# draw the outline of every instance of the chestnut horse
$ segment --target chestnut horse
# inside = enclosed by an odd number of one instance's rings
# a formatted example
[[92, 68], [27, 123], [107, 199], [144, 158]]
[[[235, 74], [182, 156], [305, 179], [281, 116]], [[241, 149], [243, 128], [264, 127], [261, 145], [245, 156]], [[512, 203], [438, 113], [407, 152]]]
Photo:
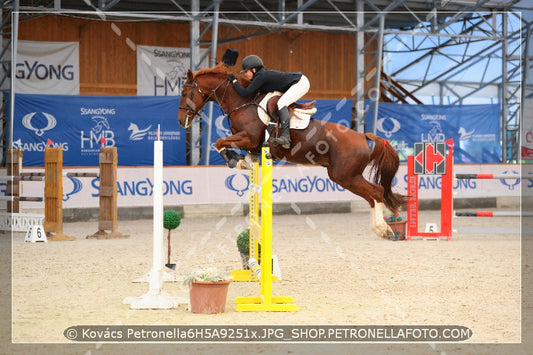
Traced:
[[[407, 197], [392, 192], [391, 185], [399, 166], [399, 157], [391, 145], [385, 140], [371, 133], [362, 134], [338, 124], [311, 118], [309, 126], [302, 130], [291, 129], [291, 147], [287, 149], [269, 143], [273, 157], [294, 163], [326, 166], [330, 180], [368, 201], [371, 208], [371, 230], [382, 238], [390, 239], [395, 235], [383, 219], [383, 204], [395, 214], [400, 206], [407, 204]], [[265, 95], [252, 95], [248, 97], [241, 97], [235, 90], [227, 78], [228, 70], [225, 65], [220, 64], [212, 68], [199, 70], [195, 72], [188, 71], [187, 80], [183, 87], [178, 115], [178, 122], [187, 129], [207, 102], [214, 101], [225, 111], [230, 121], [231, 136], [216, 140], [216, 148], [230, 168], [236, 167], [247, 168], [250, 157], [263, 143], [267, 126], [258, 118], [258, 103]], [[365, 168], [371, 161], [375, 184], [368, 181], [362, 175]], [[230, 148], [245, 150], [250, 153], [246, 158]], [[372, 152], [366, 140], [375, 141]], [[272, 135], [277, 133], [275, 128]], [[246, 79], [240, 78], [241, 82]]]

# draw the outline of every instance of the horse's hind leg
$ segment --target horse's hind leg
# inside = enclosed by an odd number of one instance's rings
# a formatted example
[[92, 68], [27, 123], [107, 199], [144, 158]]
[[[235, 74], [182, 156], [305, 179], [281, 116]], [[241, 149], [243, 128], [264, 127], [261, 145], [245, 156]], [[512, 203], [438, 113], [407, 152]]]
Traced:
[[385, 239], [391, 239], [394, 235], [392, 230], [383, 219], [383, 187], [369, 182], [360, 174], [354, 177], [352, 176], [342, 179], [333, 175], [330, 171], [328, 171], [331, 179], [348, 190], [357, 195], [360, 196], [368, 202], [371, 208], [370, 215], [370, 226], [372, 231], [378, 236]]
[[394, 236], [394, 232], [392, 230], [383, 219], [383, 203], [381, 202], [374, 201], [374, 207], [370, 210], [371, 227], [372, 231], [381, 238], [390, 239]]

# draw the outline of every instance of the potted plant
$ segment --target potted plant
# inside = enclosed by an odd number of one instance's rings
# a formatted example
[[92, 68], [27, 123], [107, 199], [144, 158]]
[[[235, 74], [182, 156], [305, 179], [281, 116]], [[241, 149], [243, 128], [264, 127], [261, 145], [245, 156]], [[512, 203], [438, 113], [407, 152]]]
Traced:
[[[249, 252], [250, 241], [249, 240], [250, 230], [251, 229], [247, 228], [240, 233], [237, 238], [236, 242], [239, 253], [240, 253], [242, 265], [244, 270], [249, 270], [248, 262], [250, 257]], [[261, 249], [260, 244], [258, 244], [257, 259], [260, 264], [260, 257]]]
[[388, 225], [392, 230], [394, 234], [393, 238], [391, 239], [394, 241], [401, 240], [405, 240], [407, 221], [401, 217], [400, 213], [399, 212], [395, 214], [390, 213], [390, 215], [388, 216], [384, 216], [384, 219]]
[[189, 284], [190, 306], [191, 313], [204, 313], [211, 314], [224, 312], [226, 303], [228, 289], [232, 279], [231, 277], [219, 272], [216, 268], [206, 268], [208, 269], [197, 270], [184, 278], [184, 284]]
[[178, 211], [173, 210], [169, 210], [164, 212], [163, 217], [163, 222], [164, 228], [168, 230], [167, 241], [168, 246], [167, 247], [167, 263], [165, 266], [173, 270], [177, 267], [175, 263], [170, 263], [171, 247], [171, 231], [179, 226], [181, 222], [181, 216]]

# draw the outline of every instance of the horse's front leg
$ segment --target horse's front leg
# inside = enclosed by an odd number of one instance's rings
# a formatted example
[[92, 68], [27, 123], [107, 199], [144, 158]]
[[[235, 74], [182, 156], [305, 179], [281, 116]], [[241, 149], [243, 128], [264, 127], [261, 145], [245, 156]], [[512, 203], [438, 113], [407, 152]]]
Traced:
[[225, 138], [221, 138], [216, 141], [215, 147], [226, 163], [228, 167], [232, 168], [247, 169], [252, 169], [251, 162], [249, 156], [245, 156], [234, 151], [228, 148], [246, 150], [251, 150], [251, 143], [247, 135], [243, 131]]

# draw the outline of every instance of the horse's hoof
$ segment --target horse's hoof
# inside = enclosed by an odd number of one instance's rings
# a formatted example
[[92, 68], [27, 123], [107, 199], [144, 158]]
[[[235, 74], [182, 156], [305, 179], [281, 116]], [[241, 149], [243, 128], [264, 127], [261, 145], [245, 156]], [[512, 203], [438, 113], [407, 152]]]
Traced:
[[383, 239], [390, 240], [392, 240], [395, 236], [394, 232], [390, 228], [390, 227], [384, 230], [383, 228], [377, 227], [373, 227], [372, 230], [376, 235]]
[[390, 240], [394, 240], [395, 236], [396, 237], [395, 233], [390, 230], [388, 230], [385, 238]]
[[233, 169], [234, 168], [237, 166], [238, 162], [238, 161], [234, 159], [230, 159], [227, 164], [228, 167]]

